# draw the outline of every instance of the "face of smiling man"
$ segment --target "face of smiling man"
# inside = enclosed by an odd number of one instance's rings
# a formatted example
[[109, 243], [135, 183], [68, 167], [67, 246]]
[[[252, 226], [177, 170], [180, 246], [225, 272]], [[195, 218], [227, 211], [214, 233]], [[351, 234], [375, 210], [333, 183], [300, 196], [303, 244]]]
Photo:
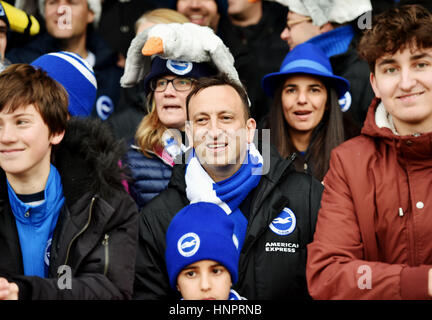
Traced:
[[85, 38], [87, 31], [87, 25], [93, 22], [94, 18], [94, 13], [89, 8], [86, 0], [45, 0], [45, 20], [47, 32], [55, 38], [64, 40], [71, 39], [80, 39]]
[[394, 54], [381, 57], [376, 60], [375, 71], [371, 76], [371, 83], [376, 96], [381, 99], [386, 110], [392, 115], [395, 127], [400, 135], [407, 135], [417, 133], [432, 132], [432, 48], [420, 49], [416, 47], [408, 47], [403, 50], [400, 50]]
[[217, 4], [215, 0], [177, 0], [177, 11], [183, 14], [193, 23], [203, 26], [207, 26], [211, 28], [216, 31], [220, 16], [219, 16]]
[[203, 167], [215, 182], [221, 181], [231, 176], [239, 169], [243, 162], [247, 151], [247, 144], [252, 142], [256, 126], [255, 120], [251, 118], [247, 119], [241, 99], [235, 89], [228, 85], [218, 85], [205, 88], [197, 92], [189, 101], [189, 116], [190, 122], [186, 127], [186, 131], [189, 139], [193, 144], [198, 158]]

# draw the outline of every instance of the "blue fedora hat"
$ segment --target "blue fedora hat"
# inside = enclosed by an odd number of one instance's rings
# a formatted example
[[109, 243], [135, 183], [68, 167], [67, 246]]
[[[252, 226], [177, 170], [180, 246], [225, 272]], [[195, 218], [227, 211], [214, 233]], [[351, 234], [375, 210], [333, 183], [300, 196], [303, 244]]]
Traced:
[[273, 97], [276, 89], [280, 83], [282, 81], [287, 78], [288, 75], [297, 74], [304, 74], [316, 76], [323, 79], [324, 81], [336, 90], [339, 98], [343, 97], [345, 93], [349, 90], [350, 84], [345, 78], [334, 75], [329, 59], [321, 49], [310, 43], [304, 43], [297, 46], [291, 51], [286, 56], [282, 63], [281, 67], [279, 71], [265, 75], [262, 80], [262, 87], [268, 96]]

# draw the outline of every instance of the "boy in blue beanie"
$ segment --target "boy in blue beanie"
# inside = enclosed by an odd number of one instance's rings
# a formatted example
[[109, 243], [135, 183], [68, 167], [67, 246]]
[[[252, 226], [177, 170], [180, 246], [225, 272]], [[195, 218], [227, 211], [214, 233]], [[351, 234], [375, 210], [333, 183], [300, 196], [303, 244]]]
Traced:
[[170, 284], [173, 289], [179, 291], [185, 300], [244, 300], [230, 287], [237, 282], [238, 274], [238, 264], [239, 258], [238, 241], [234, 233], [234, 223], [218, 205], [205, 202], [198, 202], [187, 206], [178, 212], [171, 222], [166, 235], [166, 249], [165, 256]]

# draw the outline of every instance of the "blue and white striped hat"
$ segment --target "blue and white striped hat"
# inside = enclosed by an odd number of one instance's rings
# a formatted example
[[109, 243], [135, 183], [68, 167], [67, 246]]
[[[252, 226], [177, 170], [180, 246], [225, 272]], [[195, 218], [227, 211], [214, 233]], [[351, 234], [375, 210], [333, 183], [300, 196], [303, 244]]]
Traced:
[[35, 60], [30, 64], [45, 71], [49, 76], [64, 86], [69, 96], [69, 113], [73, 116], [90, 116], [95, 102], [97, 89], [97, 82], [92, 67], [83, 59], [77, 54], [63, 51], [45, 54]]
[[283, 61], [279, 71], [265, 75], [262, 80], [262, 87], [268, 96], [273, 97], [276, 90], [280, 83], [286, 79], [289, 75], [298, 74], [303, 74], [315, 76], [322, 79], [324, 83], [328, 84], [335, 89], [338, 94], [339, 98], [343, 97], [345, 93], [349, 90], [350, 84], [345, 78], [335, 75], [334, 75], [330, 61], [323, 51], [315, 45], [306, 42], [297, 46], [287, 54]]

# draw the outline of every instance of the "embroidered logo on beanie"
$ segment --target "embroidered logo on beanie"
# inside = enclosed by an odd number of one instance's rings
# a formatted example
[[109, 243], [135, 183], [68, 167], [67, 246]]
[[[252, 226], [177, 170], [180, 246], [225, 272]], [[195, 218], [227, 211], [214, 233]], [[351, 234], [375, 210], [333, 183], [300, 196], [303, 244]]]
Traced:
[[169, 60], [167, 60], [166, 65], [167, 68], [174, 73], [178, 75], [184, 75], [188, 73], [192, 70], [193, 66], [193, 63], [185, 61]]
[[194, 255], [198, 250], [200, 246], [200, 240], [199, 236], [195, 233], [191, 232], [184, 235], [180, 238], [177, 245], [179, 253], [183, 256], [186, 257], [190, 257]]
[[105, 95], [100, 95], [102, 96], [99, 96], [96, 102], [96, 110], [97, 114], [102, 120], [106, 120], [113, 113], [114, 109], [114, 104], [112, 100], [109, 96]]

